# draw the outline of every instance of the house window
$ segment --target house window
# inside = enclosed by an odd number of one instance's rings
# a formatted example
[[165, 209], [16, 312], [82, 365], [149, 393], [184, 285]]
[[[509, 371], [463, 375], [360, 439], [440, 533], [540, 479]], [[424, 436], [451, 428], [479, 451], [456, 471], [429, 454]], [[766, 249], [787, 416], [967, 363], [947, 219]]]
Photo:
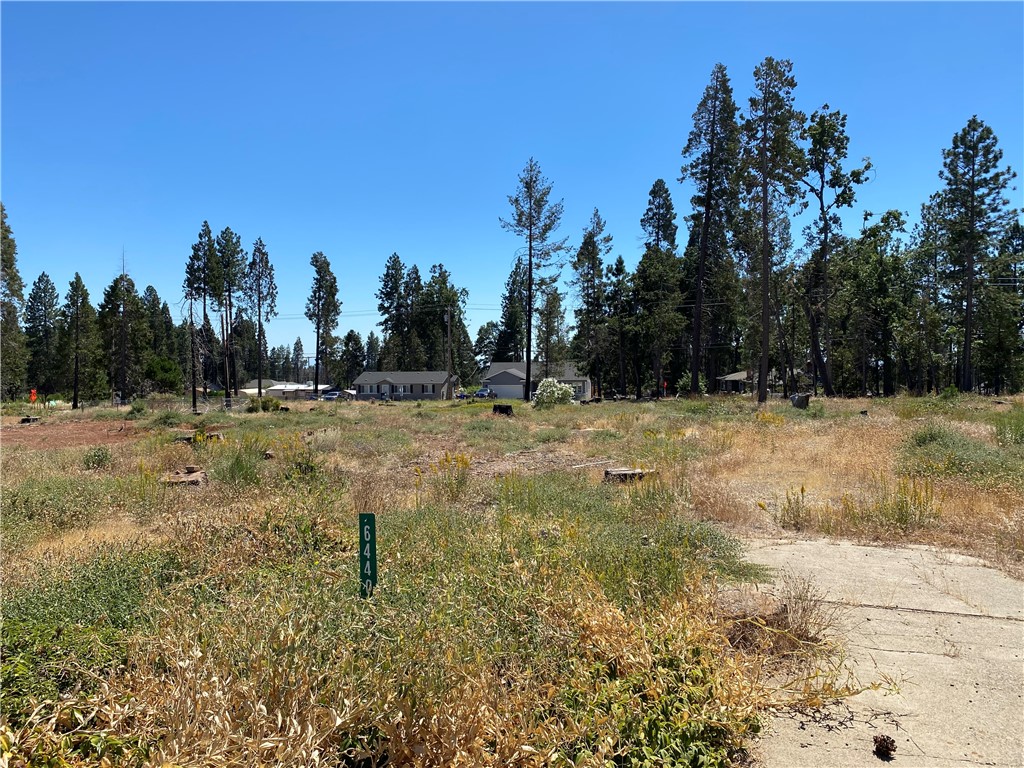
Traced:
[[424, 394], [435, 394], [435, 384], [424, 384], [423, 387]]

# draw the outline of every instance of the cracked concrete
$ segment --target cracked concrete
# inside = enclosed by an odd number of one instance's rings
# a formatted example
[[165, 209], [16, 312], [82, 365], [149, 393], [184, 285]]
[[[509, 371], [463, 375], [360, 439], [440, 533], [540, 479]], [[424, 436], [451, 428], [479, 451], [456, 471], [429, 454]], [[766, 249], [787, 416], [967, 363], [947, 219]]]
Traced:
[[892, 736], [898, 746], [891, 763], [909, 768], [945, 768], [949, 766], [1024, 766], [1024, 585], [972, 558], [924, 547], [882, 548], [819, 540], [751, 541], [748, 559], [811, 582], [826, 598], [845, 606], [842, 628], [852, 666], [863, 684], [888, 676], [898, 682], [898, 692], [867, 691], [820, 712], [777, 716], [754, 754], [764, 768], [842, 768], [877, 765], [883, 761], [873, 753], [873, 736], [882, 733]]

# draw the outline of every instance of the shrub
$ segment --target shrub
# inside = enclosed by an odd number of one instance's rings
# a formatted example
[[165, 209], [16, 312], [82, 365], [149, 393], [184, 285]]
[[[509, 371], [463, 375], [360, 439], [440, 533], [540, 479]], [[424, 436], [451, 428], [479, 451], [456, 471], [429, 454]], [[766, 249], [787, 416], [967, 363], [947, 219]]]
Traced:
[[575, 392], [571, 386], [563, 384], [552, 378], [547, 378], [540, 382], [533, 400], [533, 406], [539, 408], [551, 407], [551, 406], [571, 403]]
[[108, 468], [112, 463], [112, 456], [110, 450], [107, 446], [95, 446], [87, 451], [83, 460], [84, 467], [89, 470]]
[[998, 443], [1005, 447], [1016, 445], [1024, 445], [1024, 407], [1016, 406], [1009, 412], [998, 416], [995, 421], [996, 435]]
[[249, 398], [246, 410], [248, 413], [267, 412], [279, 411], [281, 407], [281, 400], [271, 397], [267, 397], [257, 398]]

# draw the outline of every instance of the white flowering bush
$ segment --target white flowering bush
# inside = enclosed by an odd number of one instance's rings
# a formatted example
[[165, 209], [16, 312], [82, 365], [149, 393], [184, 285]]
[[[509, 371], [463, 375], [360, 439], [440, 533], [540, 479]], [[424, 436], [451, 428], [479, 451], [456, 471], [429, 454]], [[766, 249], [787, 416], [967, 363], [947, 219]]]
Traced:
[[541, 408], [562, 404], [570, 404], [574, 395], [574, 389], [569, 385], [559, 383], [555, 378], [546, 378], [540, 382], [533, 399], [533, 406]]

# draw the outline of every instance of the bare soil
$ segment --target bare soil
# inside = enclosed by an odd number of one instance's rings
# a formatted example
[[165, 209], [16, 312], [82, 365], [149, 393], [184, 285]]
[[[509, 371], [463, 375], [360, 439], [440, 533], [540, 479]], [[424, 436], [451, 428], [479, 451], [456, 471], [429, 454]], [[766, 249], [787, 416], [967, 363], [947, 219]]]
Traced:
[[142, 434], [131, 421], [84, 420], [48, 421], [44, 419], [34, 424], [21, 424], [18, 417], [4, 417], [0, 426], [0, 450], [18, 446], [34, 449], [79, 447], [125, 443], [138, 438]]

